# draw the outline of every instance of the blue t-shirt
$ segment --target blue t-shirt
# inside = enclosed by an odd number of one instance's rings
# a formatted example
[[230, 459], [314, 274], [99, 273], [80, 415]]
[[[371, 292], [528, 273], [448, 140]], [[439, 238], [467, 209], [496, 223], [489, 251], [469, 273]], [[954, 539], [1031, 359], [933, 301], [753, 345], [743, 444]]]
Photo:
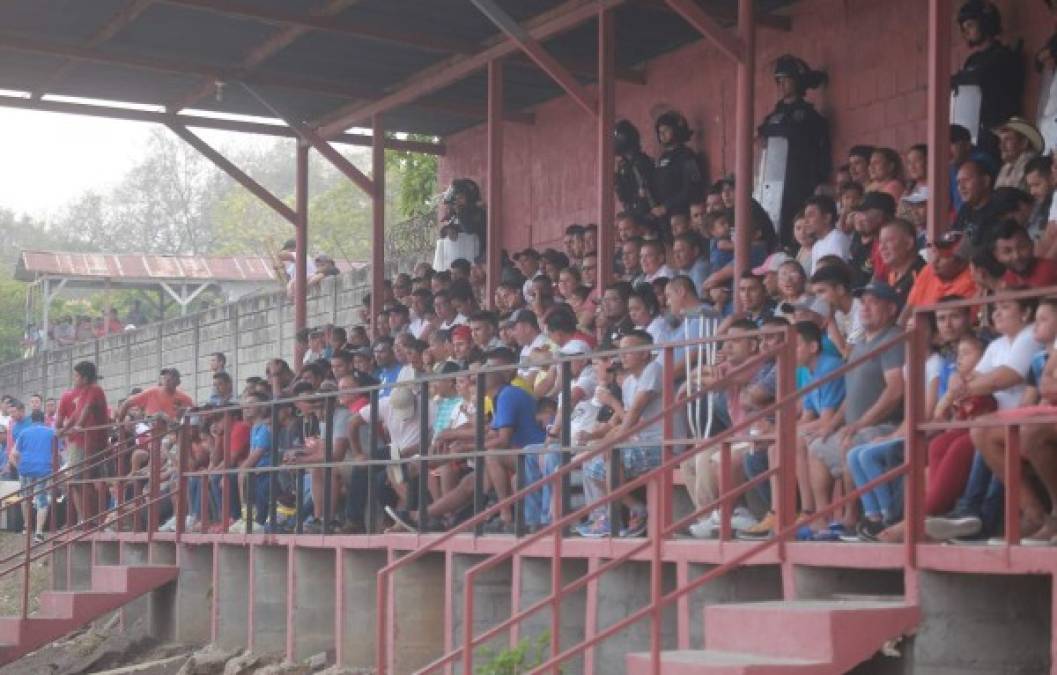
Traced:
[[1049, 351], [1043, 350], [1034, 355], [1030, 364], [1026, 379], [1027, 385], [1037, 388], [1046, 365]]
[[709, 241], [709, 267], [714, 272], [719, 270], [734, 261], [734, 252], [720, 249], [718, 242], [721, 240], [713, 239]]
[[[841, 404], [845, 395], [845, 383], [843, 377], [838, 377], [806, 394], [803, 399], [803, 407], [820, 417], [824, 410], [836, 410]], [[844, 363], [842, 359], [826, 354], [820, 354], [814, 372], [807, 369], [808, 377], [805, 386], [821, 380], [828, 374], [842, 367]]]
[[256, 451], [262, 451], [261, 457], [255, 466], [269, 466], [271, 462], [271, 441], [272, 437], [270, 425], [262, 422], [258, 422], [253, 427], [251, 433], [251, 441], [250, 448], [251, 452]]
[[951, 376], [956, 371], [956, 360], [952, 358], [941, 357], [942, 361], [938, 373], [937, 380], [938, 378], [937, 400], [946, 394]]
[[35, 478], [43, 477], [52, 474], [52, 446], [55, 433], [53, 429], [44, 424], [31, 424], [23, 429], [16, 444], [16, 448], [21, 456], [19, 471], [20, 476]]
[[13, 442], [17, 442], [21, 434], [32, 425], [31, 417], [24, 417], [13, 425], [10, 430], [10, 437]]
[[500, 390], [495, 399], [493, 419], [491, 429], [496, 430], [508, 427], [512, 429], [511, 445], [515, 448], [523, 448], [529, 445], [538, 444], [545, 442], [546, 436], [545, 431], [541, 428], [536, 420], [536, 401], [529, 393], [516, 386], [508, 385]]
[[[396, 382], [402, 368], [402, 364], [396, 363], [385, 368], [381, 368], [377, 369], [374, 375], [379, 381], [380, 384], [391, 385]], [[380, 389], [380, 397], [390, 396], [392, 386], [387, 386]]]

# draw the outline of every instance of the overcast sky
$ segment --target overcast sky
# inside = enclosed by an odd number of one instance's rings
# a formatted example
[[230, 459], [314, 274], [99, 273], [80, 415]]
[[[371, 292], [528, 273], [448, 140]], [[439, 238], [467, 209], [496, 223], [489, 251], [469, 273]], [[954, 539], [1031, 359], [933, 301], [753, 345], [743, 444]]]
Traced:
[[[143, 153], [152, 124], [55, 113], [29, 111], [0, 107], [0, 148], [3, 154], [0, 163], [0, 207], [39, 218], [58, 212], [64, 204], [88, 189], [102, 191], [118, 182]], [[209, 142], [227, 147], [265, 142], [247, 134], [197, 130]]]

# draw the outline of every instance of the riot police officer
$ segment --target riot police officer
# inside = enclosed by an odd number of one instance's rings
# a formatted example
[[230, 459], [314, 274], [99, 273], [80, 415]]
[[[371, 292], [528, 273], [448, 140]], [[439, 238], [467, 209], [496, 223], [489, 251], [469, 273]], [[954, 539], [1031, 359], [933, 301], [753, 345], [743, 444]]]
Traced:
[[[818, 185], [828, 180], [831, 169], [831, 151], [827, 120], [804, 97], [806, 92], [823, 84], [826, 80], [825, 73], [811, 69], [802, 59], [787, 54], [778, 58], [773, 72], [780, 97], [773, 112], [768, 115], [757, 131], [765, 146], [765, 163], [784, 161], [784, 172], [781, 166], [764, 166], [756, 196], [766, 205], [774, 204], [768, 211], [778, 228], [781, 242], [784, 247], [795, 249], [797, 245], [793, 233], [794, 216]], [[781, 176], [780, 181], [766, 182], [774, 176]], [[784, 139], [783, 143], [772, 143], [772, 139]]]
[[475, 235], [479, 243], [478, 257], [483, 256], [487, 250], [486, 239], [486, 212], [481, 203], [481, 196], [479, 187], [474, 181], [466, 178], [459, 178], [453, 180], [443, 196], [443, 202], [447, 208], [446, 214], [441, 222], [442, 226], [453, 226], [459, 231]]
[[648, 218], [651, 210], [657, 204], [654, 194], [653, 180], [654, 176], [654, 161], [642, 151], [639, 131], [629, 120], [619, 120], [615, 126], [614, 135], [616, 166], [614, 187], [617, 196], [622, 205], [623, 211], [640, 219]]
[[[1001, 15], [997, 7], [989, 0], [969, 0], [959, 10], [958, 21], [963, 38], [972, 51], [960, 71], [952, 77], [952, 87], [955, 93], [954, 122], [970, 128], [977, 146], [994, 157], [998, 158], [998, 139], [991, 131], [1012, 117], [1021, 114], [1021, 101], [1024, 85], [1024, 72], [1019, 45], [1015, 50], [999, 42], [998, 37], [1002, 31]], [[959, 101], [961, 87], [979, 87], [978, 110], [966, 111]], [[974, 128], [965, 121], [978, 115], [978, 125]], [[976, 100], [965, 97], [966, 104], [976, 108]]]
[[668, 111], [660, 116], [655, 123], [656, 136], [663, 150], [656, 162], [654, 178], [656, 204], [651, 210], [651, 214], [661, 222], [663, 231], [667, 231], [669, 220], [673, 214], [689, 214], [689, 204], [703, 202], [705, 193], [706, 181], [700, 156], [685, 145], [692, 135], [685, 117], [676, 111]]

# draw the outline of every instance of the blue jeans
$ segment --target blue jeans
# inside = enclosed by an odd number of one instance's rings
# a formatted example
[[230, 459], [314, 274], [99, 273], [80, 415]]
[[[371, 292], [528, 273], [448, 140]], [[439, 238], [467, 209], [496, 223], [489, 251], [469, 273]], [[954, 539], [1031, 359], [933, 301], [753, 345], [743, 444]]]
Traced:
[[[867, 484], [903, 462], [903, 439], [892, 439], [858, 446], [851, 449], [847, 456], [847, 465], [857, 488]], [[862, 494], [861, 499], [865, 516], [875, 518], [880, 517], [888, 521], [893, 517], [893, 495], [891, 481], [878, 484], [875, 488]]]
[[[560, 452], [556, 450], [548, 450], [546, 444], [535, 444], [524, 447], [525, 454], [523, 464], [524, 470], [521, 484], [526, 486], [554, 473], [560, 464]], [[551, 514], [550, 509], [554, 491], [554, 484], [548, 483], [541, 488], [530, 493], [524, 497], [523, 511], [526, 524], [536, 526], [546, 524], [551, 521]]]
[[992, 535], [1001, 531], [1004, 508], [1004, 487], [987, 466], [981, 455], [978, 451], [974, 457], [972, 466], [965, 490], [955, 506], [954, 512], [963, 515], [975, 515], [980, 517], [983, 523], [983, 534]]
[[[750, 452], [746, 452], [742, 458], [743, 467], [747, 480], [751, 481], [754, 478], [767, 471], [769, 467], [769, 461], [767, 449], [763, 449]], [[769, 508], [773, 508], [771, 500], [772, 498], [771, 491], [770, 480], [766, 480], [751, 489], [762, 501], [766, 503]]]

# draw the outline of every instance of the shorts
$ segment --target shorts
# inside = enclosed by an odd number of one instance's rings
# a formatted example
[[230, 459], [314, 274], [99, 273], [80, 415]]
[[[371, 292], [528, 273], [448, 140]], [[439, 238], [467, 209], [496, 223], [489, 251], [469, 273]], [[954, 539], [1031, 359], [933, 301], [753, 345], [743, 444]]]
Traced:
[[108, 467], [112, 460], [96, 463], [99, 457], [105, 450], [96, 450], [86, 453], [84, 447], [71, 442], [67, 444], [68, 451], [67, 460], [68, 466], [73, 466], [79, 463], [83, 463], [87, 457], [89, 460], [87, 464], [91, 464], [90, 468], [72, 471], [73, 479], [99, 479], [108, 476]]
[[[36, 510], [42, 510], [47, 508], [50, 502], [50, 491], [51, 487], [47, 482], [43, 482], [33, 488], [35, 492], [32, 496], [32, 501]], [[31, 492], [30, 485], [46, 477], [46, 476], [23, 476], [20, 476], [20, 484], [23, 497], [31, 497]]]
[[[824, 464], [835, 479], [843, 474], [844, 456], [841, 439], [838, 431], [828, 436], [817, 438], [809, 442], [808, 448], [810, 456], [814, 457]], [[848, 449], [870, 443], [879, 437], [890, 433], [895, 430], [895, 425], [885, 423], [860, 430], [853, 437]]]
[[[634, 478], [660, 466], [661, 462], [661, 446], [636, 446], [621, 449], [621, 458], [625, 480]], [[606, 459], [605, 454], [600, 454], [587, 461], [583, 467], [583, 472], [586, 477], [596, 481], [605, 480], [607, 474]]]

